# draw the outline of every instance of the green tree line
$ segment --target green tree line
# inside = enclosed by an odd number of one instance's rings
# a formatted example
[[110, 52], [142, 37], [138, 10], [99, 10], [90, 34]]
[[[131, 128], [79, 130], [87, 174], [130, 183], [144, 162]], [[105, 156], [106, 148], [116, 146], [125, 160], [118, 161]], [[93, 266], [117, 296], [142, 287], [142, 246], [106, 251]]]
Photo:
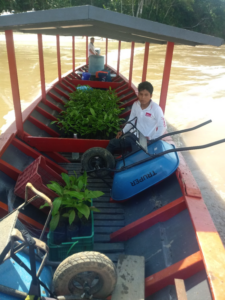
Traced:
[[92, 5], [114, 11], [119, 12], [137, 17], [146, 19], [174, 26], [196, 31], [207, 34], [218, 36], [225, 38], [225, 0], [0, 0], [0, 12], [4, 10], [7, 11], [21, 12], [28, 11], [33, 9], [36, 10], [51, 9], [65, 7], [85, 5]]

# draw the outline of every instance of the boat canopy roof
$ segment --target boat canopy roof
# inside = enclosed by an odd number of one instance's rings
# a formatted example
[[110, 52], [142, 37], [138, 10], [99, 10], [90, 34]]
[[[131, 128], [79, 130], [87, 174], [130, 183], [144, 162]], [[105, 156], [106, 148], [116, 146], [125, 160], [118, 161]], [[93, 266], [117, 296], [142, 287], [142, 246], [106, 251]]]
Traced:
[[139, 43], [143, 43], [147, 42], [157, 44], [165, 44], [169, 41], [179, 45], [191, 45], [189, 46], [204, 45], [220, 46], [224, 43], [223, 39], [171, 26], [115, 12], [92, 6], [77, 6], [75, 7], [63, 8], [50, 10], [29, 12], [4, 16], [0, 16], [0, 31], [11, 30], [27, 33], [43, 34], [48, 35], [75, 36], [96, 36], [119, 40], [129, 42], [133, 41]]

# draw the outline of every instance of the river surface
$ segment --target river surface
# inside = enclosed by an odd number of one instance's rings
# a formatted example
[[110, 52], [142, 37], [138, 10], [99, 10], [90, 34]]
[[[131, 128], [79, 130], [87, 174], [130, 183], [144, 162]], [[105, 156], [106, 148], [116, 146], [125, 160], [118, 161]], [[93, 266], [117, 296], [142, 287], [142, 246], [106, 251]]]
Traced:
[[[213, 122], [198, 130], [183, 134], [181, 139], [177, 140], [179, 146], [185, 144], [189, 146], [205, 144], [225, 137], [225, 46], [220, 47], [202, 46], [193, 47], [183, 46], [175, 46], [165, 115], [168, 123], [178, 130], [194, 126], [211, 118]], [[37, 36], [29, 34], [14, 34], [15, 47], [22, 109], [25, 109], [40, 92], [40, 81], [37, 42]], [[214, 147], [202, 150], [190, 151], [191, 159], [211, 185], [211, 189], [215, 189], [217, 195], [221, 201], [217, 208], [223, 210], [222, 216], [224, 221], [225, 187], [225, 143]], [[5, 131], [8, 125], [14, 120], [14, 116], [5, 41], [5, 37], [1, 33], [0, 38], [0, 102], [1, 106], [0, 113], [0, 133]], [[166, 46], [156, 45], [150, 45], [147, 79], [154, 87], [153, 100], [158, 103], [159, 101]], [[45, 72], [47, 87], [57, 76], [56, 38], [51, 36], [43, 36]], [[62, 74], [66, 72], [72, 68], [72, 37], [60, 37], [61, 51]], [[136, 85], [141, 81], [143, 65], [144, 44], [136, 44], [133, 71], [133, 81]], [[129, 71], [130, 43], [123, 42], [122, 47], [120, 72], [128, 78]], [[85, 63], [85, 38], [78, 37], [75, 42], [76, 66], [80, 65]], [[118, 41], [109, 41], [109, 49], [108, 64], [116, 68], [117, 63], [117, 55]], [[101, 47], [101, 54], [105, 55], [105, 41], [97, 38], [94, 47]]]

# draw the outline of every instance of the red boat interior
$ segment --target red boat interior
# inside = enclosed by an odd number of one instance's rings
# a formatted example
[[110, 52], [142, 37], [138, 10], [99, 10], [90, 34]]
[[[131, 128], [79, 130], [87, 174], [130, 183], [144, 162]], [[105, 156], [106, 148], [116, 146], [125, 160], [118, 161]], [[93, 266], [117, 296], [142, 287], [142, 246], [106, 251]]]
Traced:
[[[192, 175], [181, 154], [179, 154], [180, 164], [176, 172], [163, 181], [139, 194], [125, 202], [115, 202], [110, 199], [110, 187], [100, 179], [92, 178], [88, 179], [90, 190], [99, 190], [104, 192], [103, 196], [94, 200], [94, 205], [101, 210], [94, 214], [94, 223], [95, 237], [94, 250], [104, 253], [116, 263], [120, 254], [140, 255], [145, 257], [145, 299], [152, 300], [177, 299], [174, 278], [184, 279], [187, 299], [196, 300], [224, 299], [225, 257], [225, 253], [223, 245], [202, 198], [201, 193]], [[69, 94], [76, 90], [77, 84], [86, 84], [81, 79], [80, 73], [88, 70], [88, 63], [76, 69], [73, 56], [73, 70], [61, 77], [59, 41], [57, 37], [58, 61], [58, 79], [47, 91], [45, 87], [42, 41], [42, 35], [38, 32], [40, 70], [42, 89], [42, 95], [32, 103], [28, 109], [21, 113], [18, 83], [12, 30], [7, 29], [6, 34], [6, 39], [16, 118], [16, 122], [1, 136], [0, 145], [0, 209], [1, 217], [25, 201], [14, 194], [14, 189], [18, 176], [33, 162], [40, 156], [44, 156], [47, 165], [59, 174], [65, 172], [72, 176], [74, 170], [79, 176], [81, 169], [80, 161], [73, 161], [72, 152], [84, 153], [88, 149], [95, 146], [104, 147], [108, 144], [108, 140], [89, 140], [65, 138], [57, 126], [50, 122], [55, 121], [69, 99]], [[105, 68], [116, 76], [111, 83], [89, 81], [88, 84], [93, 87], [107, 88], [110, 86], [115, 89], [120, 101], [120, 107], [125, 108], [119, 117], [128, 119], [133, 102], [137, 100], [137, 89], [132, 83], [132, 69], [135, 43], [131, 42], [131, 53], [129, 79], [127, 79], [119, 73], [120, 61], [121, 41], [118, 50], [118, 66], [116, 70], [107, 65], [107, 48], [108, 42], [106, 38], [106, 55]], [[19, 215], [19, 220], [35, 235], [42, 227], [46, 218], [46, 214], [31, 204]], [[160, 102], [161, 108], [165, 111], [168, 86], [174, 46], [174, 42], [168, 41]], [[142, 81], [146, 79], [149, 45], [146, 41]], [[173, 143], [172, 138], [166, 138], [166, 142]], [[106, 179], [110, 184], [113, 178]], [[71, 46], [74, 50], [74, 38]]]

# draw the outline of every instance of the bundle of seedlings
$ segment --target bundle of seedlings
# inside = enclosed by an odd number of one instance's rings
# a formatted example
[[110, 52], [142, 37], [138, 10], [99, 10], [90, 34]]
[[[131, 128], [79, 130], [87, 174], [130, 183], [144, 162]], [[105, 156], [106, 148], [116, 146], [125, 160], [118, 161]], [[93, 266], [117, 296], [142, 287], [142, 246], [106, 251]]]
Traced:
[[65, 105], [66, 110], [60, 113], [58, 120], [51, 123], [57, 123], [60, 129], [63, 130], [67, 137], [75, 133], [77, 134], [78, 138], [97, 139], [109, 139], [115, 136], [116, 133], [120, 130], [120, 126], [123, 119], [118, 118], [124, 108], [119, 108], [119, 99], [114, 90], [91, 89], [89, 86], [87, 89], [78, 89], [74, 92], [70, 94], [70, 100]]
[[[49, 184], [47, 184], [47, 187], [57, 193], [60, 196], [54, 199], [53, 204], [52, 217], [50, 223], [50, 231], [54, 231], [54, 244], [62, 244], [60, 243], [71, 241], [71, 238], [75, 237], [86, 236], [90, 235], [92, 226], [91, 221], [91, 212], [94, 211], [99, 212], [99, 210], [92, 205], [92, 199], [97, 198], [103, 195], [104, 193], [100, 191], [91, 191], [87, 189], [87, 176], [86, 171], [82, 176], [78, 177], [74, 171], [75, 176], [69, 176], [62, 172], [62, 177], [65, 183], [64, 187], [53, 181]], [[41, 209], [49, 205], [46, 203], [40, 207]]]

